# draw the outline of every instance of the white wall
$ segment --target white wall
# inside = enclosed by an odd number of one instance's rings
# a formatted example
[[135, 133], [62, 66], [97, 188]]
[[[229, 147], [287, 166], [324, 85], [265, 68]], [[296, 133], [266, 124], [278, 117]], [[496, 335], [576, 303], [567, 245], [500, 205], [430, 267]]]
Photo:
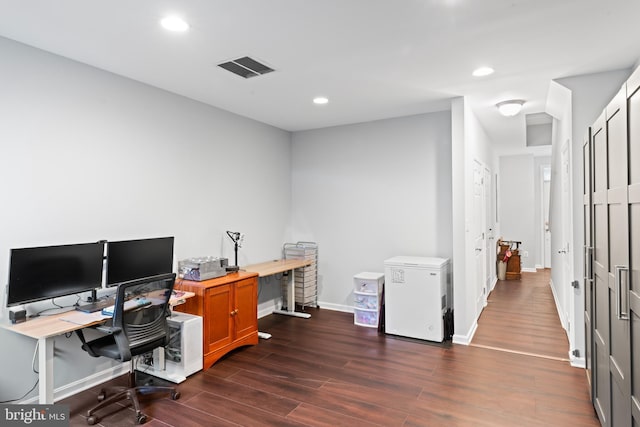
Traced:
[[[469, 232], [469, 226], [472, 222], [472, 216], [479, 214], [473, 210], [473, 161], [477, 160], [490, 170], [493, 176], [497, 168], [497, 159], [491, 147], [491, 141], [464, 97], [452, 100], [452, 193], [453, 215], [453, 273], [455, 332], [453, 338], [454, 343], [469, 344], [477, 327], [477, 320], [480, 315], [479, 303], [484, 296], [477, 285], [477, 279], [482, 273], [476, 270], [475, 257], [475, 242]], [[493, 229], [497, 237], [500, 233], [498, 224], [494, 222], [494, 218], [490, 218], [489, 228]], [[495, 205], [495, 198], [493, 194], [491, 203]]]
[[563, 200], [561, 155], [563, 146], [567, 140], [571, 140], [571, 92], [564, 87], [553, 82], [551, 86], [556, 100], [553, 115], [551, 179], [550, 188], [550, 208], [549, 219], [551, 247], [551, 286], [561, 323], [566, 330], [569, 315], [569, 303], [566, 297], [566, 286], [562, 286], [565, 281], [564, 255], [558, 252], [565, 246], [565, 232], [563, 220], [563, 210], [567, 207]]
[[543, 146], [550, 145], [551, 143], [552, 127], [551, 123], [544, 123], [546, 124], [526, 125], [526, 143], [527, 147], [538, 146]]
[[[554, 118], [553, 155], [551, 190], [552, 258], [552, 284], [560, 316], [564, 326], [568, 331], [568, 336], [571, 349], [579, 350], [581, 357], [571, 359], [574, 365], [583, 366], [585, 350], [584, 325], [584, 289], [571, 289], [567, 293], [565, 287], [570, 286], [571, 280], [578, 280], [582, 285], [583, 269], [582, 249], [584, 242], [582, 210], [582, 146], [583, 137], [589, 127], [620, 88], [632, 71], [627, 69], [560, 79], [551, 85], [558, 85], [557, 93], [566, 91], [565, 100], [558, 104], [567, 104], [554, 112], [548, 111]], [[569, 255], [572, 261], [573, 277], [563, 281], [561, 273], [562, 257], [556, 253], [561, 245], [561, 211], [559, 198], [561, 194], [559, 174], [561, 147], [565, 140], [570, 140], [572, 167], [572, 241], [569, 248]]]
[[[530, 154], [502, 156], [499, 162], [499, 211], [501, 235], [506, 240], [522, 241], [520, 247], [521, 265], [522, 269], [535, 269], [535, 256], [538, 246], [538, 240], [535, 234], [535, 214], [538, 206], [535, 207], [534, 156]], [[526, 251], [529, 256], [524, 256]]]
[[437, 256], [450, 258], [452, 253], [451, 150], [451, 129], [450, 112], [442, 112], [294, 133], [292, 149], [292, 179], [293, 235], [296, 240], [317, 241], [319, 252], [319, 306], [349, 311], [352, 305], [353, 275], [365, 271], [384, 272], [384, 260], [397, 255]]
[[[280, 257], [283, 242], [290, 240], [290, 133], [81, 64], [0, 38], [0, 198], [3, 204], [0, 215], [0, 277], [7, 278], [10, 248], [171, 235], [175, 236], [175, 259], [206, 255], [233, 257], [232, 246], [224, 230], [243, 231], [247, 237], [239, 255], [241, 266]], [[0, 329], [3, 350], [0, 355], [0, 400], [18, 398], [28, 391], [38, 378], [30, 368], [35, 341]], [[108, 360], [91, 358], [81, 350], [77, 337], [56, 337], [55, 386], [60, 387], [111, 366]], [[4, 294], [0, 292], [0, 313], [6, 318]], [[262, 294], [279, 294], [279, 289], [264, 289]]]

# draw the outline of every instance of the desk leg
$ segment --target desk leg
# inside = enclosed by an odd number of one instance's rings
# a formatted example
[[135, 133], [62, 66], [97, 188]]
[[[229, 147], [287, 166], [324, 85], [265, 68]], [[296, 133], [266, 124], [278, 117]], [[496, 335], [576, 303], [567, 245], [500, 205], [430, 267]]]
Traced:
[[41, 338], [38, 340], [39, 348], [39, 404], [50, 404], [54, 403], [53, 380], [53, 369], [54, 347], [54, 337], [47, 338]]
[[273, 314], [280, 314], [298, 317], [305, 318], [310, 318], [311, 315], [307, 313], [295, 312], [295, 295], [294, 270], [289, 270], [288, 287], [287, 310], [274, 310]]

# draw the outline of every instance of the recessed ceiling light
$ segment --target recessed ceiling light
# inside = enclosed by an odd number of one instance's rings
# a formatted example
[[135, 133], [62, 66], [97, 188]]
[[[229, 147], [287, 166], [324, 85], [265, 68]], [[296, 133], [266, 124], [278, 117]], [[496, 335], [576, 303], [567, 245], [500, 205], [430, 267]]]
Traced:
[[313, 99], [313, 103], [319, 105], [326, 104], [329, 102], [328, 98], [324, 97], [317, 97]]
[[189, 30], [189, 24], [182, 19], [176, 16], [168, 16], [161, 20], [161, 25], [166, 29], [170, 31], [177, 32], [183, 32]]
[[494, 73], [494, 69], [490, 67], [480, 67], [473, 71], [472, 75], [476, 77], [482, 77], [490, 75]]

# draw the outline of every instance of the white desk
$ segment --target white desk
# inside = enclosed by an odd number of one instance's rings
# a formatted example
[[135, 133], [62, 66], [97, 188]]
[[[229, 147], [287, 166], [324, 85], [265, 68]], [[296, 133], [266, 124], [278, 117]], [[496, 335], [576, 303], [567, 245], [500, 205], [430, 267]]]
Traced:
[[[53, 382], [54, 374], [53, 370], [54, 350], [54, 337], [85, 328], [101, 324], [107, 319], [103, 317], [99, 318], [95, 313], [82, 313], [88, 316], [93, 316], [93, 320], [85, 324], [81, 324], [69, 322], [61, 319], [67, 316], [77, 314], [74, 312], [67, 312], [48, 316], [42, 316], [30, 319], [22, 323], [14, 324], [5, 323], [0, 326], [8, 330], [38, 340], [39, 352], [38, 362], [39, 370], [39, 404], [50, 404], [54, 403], [54, 386]], [[194, 293], [186, 293], [176, 297], [172, 297], [169, 303], [173, 306], [184, 302], [184, 299], [194, 296]]]
[[294, 273], [295, 269], [308, 266], [312, 264], [312, 260], [300, 259], [280, 259], [247, 266], [242, 268], [247, 271], [258, 273], [259, 278], [279, 273], [283, 273], [289, 271], [288, 281], [287, 310], [274, 310], [273, 314], [281, 314], [305, 318], [312, 317], [309, 313], [295, 312], [295, 290]]
[[38, 341], [39, 365], [39, 404], [49, 404], [54, 403], [53, 396], [54, 392], [53, 387], [53, 383], [54, 337], [63, 334], [73, 332], [80, 329], [100, 324], [106, 320], [101, 319], [85, 325], [68, 322], [60, 319], [70, 313], [61, 313], [61, 314], [37, 317], [18, 324], [3, 324], [2, 327], [13, 332], [30, 337]]

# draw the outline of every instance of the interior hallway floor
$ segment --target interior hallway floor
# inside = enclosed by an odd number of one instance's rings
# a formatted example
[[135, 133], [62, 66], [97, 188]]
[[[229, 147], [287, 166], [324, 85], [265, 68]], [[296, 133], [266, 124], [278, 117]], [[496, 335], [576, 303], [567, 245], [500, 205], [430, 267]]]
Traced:
[[484, 309], [478, 322], [478, 328], [470, 345], [560, 360], [569, 362], [569, 343], [559, 318], [550, 285], [551, 269], [544, 269], [535, 273], [523, 272], [520, 280], [499, 280], [488, 298], [488, 304]]

